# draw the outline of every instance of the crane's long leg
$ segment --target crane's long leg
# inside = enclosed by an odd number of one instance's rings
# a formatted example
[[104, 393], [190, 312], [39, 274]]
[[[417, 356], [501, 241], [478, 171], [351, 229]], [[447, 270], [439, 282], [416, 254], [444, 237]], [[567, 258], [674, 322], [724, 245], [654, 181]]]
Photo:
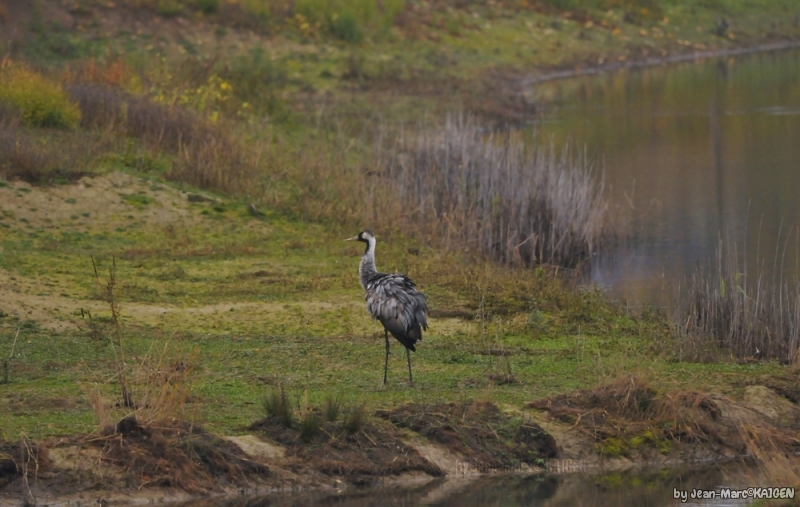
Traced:
[[410, 351], [409, 349], [406, 349], [407, 355], [409, 374], [409, 382], [412, 386], [413, 385], [412, 372], [411, 368]]
[[385, 362], [385, 370], [384, 375], [383, 384], [385, 387], [387, 380], [388, 367], [388, 363], [390, 348], [390, 344], [388, 336], [388, 330], [385, 329], [385, 347], [386, 351]]

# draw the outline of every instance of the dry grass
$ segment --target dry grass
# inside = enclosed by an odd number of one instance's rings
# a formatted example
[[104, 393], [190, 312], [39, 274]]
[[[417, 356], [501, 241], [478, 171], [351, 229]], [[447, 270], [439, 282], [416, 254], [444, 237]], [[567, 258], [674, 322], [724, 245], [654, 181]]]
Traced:
[[62, 183], [75, 181], [91, 172], [90, 166], [97, 157], [112, 150], [116, 145], [113, 139], [99, 135], [89, 135], [80, 131], [62, 131], [50, 130], [42, 132], [21, 125], [13, 120], [3, 122], [0, 112], [0, 175], [9, 180], [21, 180], [34, 184]]
[[[763, 266], [753, 277], [740, 262], [736, 246], [720, 242], [713, 268], [709, 273], [699, 268], [689, 280], [687, 294], [681, 297], [673, 318], [675, 336], [679, 346], [679, 358], [693, 360], [714, 361], [724, 354], [742, 361], [766, 359], [777, 359], [788, 364], [798, 360], [798, 348], [800, 336], [800, 284], [793, 284], [782, 279], [767, 279]], [[778, 254], [776, 250], [774, 273], [779, 271]]]
[[[525, 142], [520, 134], [485, 133], [472, 120], [449, 117], [441, 130], [424, 129], [416, 137], [402, 138], [381, 158], [380, 173], [366, 188], [376, 216], [394, 214], [404, 226], [443, 238], [445, 244], [453, 248], [476, 250], [494, 260], [513, 265], [530, 266], [541, 263], [575, 267], [616, 236], [611, 224], [602, 178], [597, 178], [580, 156], [574, 156], [566, 148], [559, 154], [552, 148], [541, 148]], [[388, 206], [399, 205], [401, 210], [391, 210]], [[398, 196], [392, 204], [387, 195]]]
[[694, 451], [721, 445], [741, 455], [747, 450], [738, 430], [737, 421], [727, 421], [720, 418], [724, 401], [713, 396], [693, 391], [685, 391], [667, 394], [657, 393], [642, 376], [629, 375], [594, 389], [529, 402], [528, 407], [548, 411], [552, 417], [571, 425], [578, 431], [594, 440], [598, 451], [602, 454], [612, 456], [627, 454], [634, 449], [641, 450], [650, 448], [658, 452], [668, 452], [674, 444], [692, 443]]
[[223, 123], [213, 123], [187, 109], [155, 103], [146, 97], [133, 96], [112, 87], [91, 83], [72, 83], [65, 87], [71, 99], [79, 105], [82, 115], [82, 127], [107, 130], [141, 139], [148, 150], [155, 153], [166, 152], [172, 156], [173, 165], [166, 176], [171, 179], [183, 181], [202, 188], [213, 189], [224, 192], [242, 192], [252, 187], [256, 177], [256, 163], [251, 151], [237, 142], [229, 132], [231, 126]]
[[[612, 222], [602, 180], [578, 157], [565, 150], [559, 154], [552, 148], [540, 148], [524, 141], [520, 133], [485, 133], [474, 122], [450, 117], [440, 129], [421, 127], [417, 133], [394, 131], [372, 125], [360, 132], [340, 132], [332, 142], [308, 141], [281, 173], [273, 174], [275, 194], [266, 195], [270, 204], [310, 220], [335, 220], [342, 225], [367, 226], [381, 234], [399, 231], [403, 234], [452, 251], [475, 253], [504, 264], [529, 267], [544, 264], [573, 268], [578, 267], [596, 251], [616, 240], [620, 233]], [[357, 146], [373, 138], [374, 153], [360, 152]], [[291, 184], [291, 192], [281, 191]]]

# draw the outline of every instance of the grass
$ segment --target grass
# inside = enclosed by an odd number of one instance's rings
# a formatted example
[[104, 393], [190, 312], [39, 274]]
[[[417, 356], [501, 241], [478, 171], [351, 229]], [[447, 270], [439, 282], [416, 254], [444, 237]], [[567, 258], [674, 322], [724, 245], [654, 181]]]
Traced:
[[[716, 360], [720, 354], [727, 354], [739, 360], [775, 359], [789, 365], [798, 358], [800, 333], [800, 285], [786, 280], [781, 276], [788, 242], [788, 237], [781, 252], [779, 244], [776, 249], [771, 279], [767, 277], [763, 262], [757, 261], [756, 274], [751, 273], [743, 266], [735, 244], [720, 241], [710, 274], [698, 268], [689, 281], [686, 293], [680, 300], [673, 318], [676, 341], [680, 344], [680, 353], [693, 360]], [[783, 254], [779, 265], [779, 253]]]
[[[113, 407], [119, 388], [111, 378], [117, 366], [108, 348], [99, 346], [79, 317], [83, 308], [102, 324], [114, 321], [92, 276], [92, 255], [104, 274], [116, 259], [116, 295], [133, 391], [180, 402], [180, 416], [223, 434], [243, 433], [253, 420], [270, 414], [293, 426], [293, 400], [285, 393], [308, 392], [307, 406], [322, 406], [324, 419], [338, 418], [355, 433], [373, 409], [415, 402], [422, 405], [471, 398], [518, 408], [530, 400], [606, 383], [624, 372], [644, 370], [658, 388], [714, 388], [735, 393], [743, 381], [785, 370], [775, 362], [693, 364], [676, 360], [666, 316], [651, 312], [634, 314], [595, 291], [579, 290], [553, 276], [548, 265], [524, 270], [491, 262], [457, 248], [443, 249], [430, 230], [412, 228], [382, 211], [399, 204], [376, 193], [376, 202], [387, 207], [361, 208], [362, 194], [381, 174], [375, 134], [406, 121], [459, 108], [475, 111], [480, 119], [507, 121], [530, 105], [500, 83], [531, 69], [551, 69], [768, 40], [798, 32], [788, 22], [773, 30], [771, 21], [791, 13], [795, 3], [778, 1], [756, 8], [740, 0], [722, 0], [711, 5], [678, 0], [654, 8], [644, 1], [606, 8], [605, 3], [544, 3], [542, 8], [409, 2], [403, 10], [375, 10], [372, 2], [325, 3], [346, 10], [301, 10], [269, 16], [266, 2], [240, 2], [238, 15], [229, 2], [165, 3], [159, 29], [137, 33], [122, 21], [112, 27], [94, 2], [84, 3], [92, 13], [68, 31], [44, 9], [30, 10], [29, 30], [0, 50], [40, 63], [34, 71], [57, 83], [80, 109], [80, 123], [72, 130], [26, 126], [15, 110], [0, 107], [0, 142], [3, 198], [0, 266], [5, 312], [0, 319], [0, 358], [10, 354], [15, 330], [21, 330], [6, 370], [9, 383], [0, 384], [0, 439], [89, 433], [103, 423], [101, 407]], [[340, 241], [369, 224], [379, 236], [378, 268], [410, 274], [429, 299], [433, 325], [413, 359], [417, 389], [405, 385], [403, 348], [393, 346], [388, 389], [379, 390], [384, 349], [379, 327], [368, 319], [357, 277], [359, 250]], [[504, 232], [487, 226], [482, 251], [503, 259], [536, 230]], [[199, 16], [195, 4], [208, 24], [199, 25], [198, 41], [175, 40], [171, 16]], [[419, 176], [432, 174], [431, 163], [444, 160], [429, 131], [421, 131]], [[505, 155], [472, 128], [448, 132], [497, 159]], [[63, 211], [57, 205], [85, 174], [97, 175]], [[711, 34], [720, 13], [731, 18], [731, 38]], [[131, 11], [120, 1], [119, 9], [132, 19], [159, 7], [146, 1]], [[318, 422], [308, 414], [299, 421], [310, 439]], [[557, 261], [561, 253], [543, 246], [538, 259]], [[239, 23], [264, 31], [251, 42]], [[188, 200], [201, 187], [215, 202]], [[172, 357], [189, 365], [172, 369]], [[263, 217], [247, 212], [253, 202]], [[520, 259], [535, 259], [535, 247]], [[270, 51], [254, 49], [268, 40]]]
[[[358, 414], [348, 408], [364, 403], [367, 409], [473, 398], [515, 407], [533, 399], [599, 384], [622, 372], [645, 368], [658, 386], [715, 386], [733, 390], [732, 383], [783, 370], [775, 363], [740, 364], [732, 363], [703, 364], [675, 362], [668, 346], [669, 328], [664, 317], [634, 315], [609, 303], [601, 293], [576, 291], [540, 271], [521, 271], [485, 263], [462, 262], [458, 255], [422, 247], [420, 255], [408, 254], [407, 241], [392, 235], [380, 243], [378, 267], [410, 273], [430, 299], [434, 324], [414, 358], [417, 389], [406, 387], [402, 348], [392, 347], [388, 390], [380, 390], [383, 351], [381, 330], [366, 315], [357, 276], [359, 250], [340, 240], [353, 232], [277, 218], [265, 222], [246, 213], [245, 203], [228, 203], [233, 210], [216, 219], [200, 213], [209, 203], [185, 203], [193, 218], [182, 232], [165, 225], [130, 227], [111, 233], [138, 209], [114, 214], [108, 223], [77, 224], [65, 218], [56, 229], [20, 224], [4, 232], [2, 267], [16, 285], [36, 282], [32, 291], [52, 311], [25, 325], [24, 316], [10, 314], [0, 319], [0, 355], [8, 356], [16, 328], [22, 327], [9, 368], [9, 384], [0, 385], [0, 425], [7, 440], [24, 433], [33, 438], [90, 431], [99, 423], [86, 388], [96, 384], [107, 401], [119, 398], [117, 385], [107, 380], [115, 367], [110, 351], [91, 340], [87, 330], [70, 327], [55, 332], [49, 327], [66, 319], [80, 322], [80, 308], [91, 309], [95, 319], [110, 319], [106, 303], [98, 299], [90, 255], [94, 254], [101, 274], [116, 260], [116, 289], [129, 363], [144, 364], [168, 341], [175, 357], [193, 357], [184, 416], [222, 434], [238, 434], [264, 413], [258, 402], [265, 392], [309, 392], [309, 406], [325, 406], [325, 399], [342, 395], [342, 414]], [[516, 382], [495, 382], [489, 376], [505, 369], [507, 359]], [[176, 192], [167, 181], [153, 195]], [[486, 353], [492, 349], [506, 350], [510, 355], [499, 357]], [[534, 307], [537, 313], [537, 326], [527, 324]], [[472, 320], [477, 315], [483, 299], [484, 319]]]

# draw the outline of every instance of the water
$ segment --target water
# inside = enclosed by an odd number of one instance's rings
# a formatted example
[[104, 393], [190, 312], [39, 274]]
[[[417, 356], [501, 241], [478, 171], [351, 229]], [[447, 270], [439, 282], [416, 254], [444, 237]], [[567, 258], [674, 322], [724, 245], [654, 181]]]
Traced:
[[618, 472], [602, 474], [540, 475], [503, 475], [435, 481], [415, 486], [377, 488], [362, 490], [328, 491], [289, 495], [285, 494], [273, 494], [260, 497], [239, 498], [222, 501], [218, 499], [197, 501], [184, 504], [181, 507], [207, 507], [212, 505], [226, 507], [290, 507], [310, 505], [324, 505], [346, 507], [399, 507], [426, 506], [449, 507], [522, 506], [559, 507], [563, 506], [590, 507], [660, 507], [684, 505], [699, 507], [730, 507], [747, 505], [749, 501], [728, 499], [696, 500], [688, 498], [686, 504], [675, 498], [676, 491], [691, 494], [692, 489], [717, 490], [722, 487], [745, 486], [753, 479], [741, 479], [749, 476], [739, 467], [715, 467], [649, 472]]
[[603, 171], [616, 211], [629, 218], [632, 244], [597, 258], [592, 281], [605, 287], [620, 298], [638, 304], [664, 304], [674, 293], [674, 287], [699, 265], [711, 265], [720, 238], [735, 243], [751, 274], [758, 265], [770, 276], [784, 276], [788, 281], [799, 275], [797, 229], [800, 224], [800, 52], [795, 50], [611, 73], [535, 85], [535, 94], [553, 104], [536, 123], [538, 137], [560, 145], [568, 141], [584, 149], [597, 168]]

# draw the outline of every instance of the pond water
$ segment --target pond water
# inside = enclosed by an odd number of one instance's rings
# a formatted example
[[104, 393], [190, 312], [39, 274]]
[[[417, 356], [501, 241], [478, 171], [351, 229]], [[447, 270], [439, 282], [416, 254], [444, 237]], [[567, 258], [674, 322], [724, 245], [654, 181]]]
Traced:
[[[259, 497], [244, 497], [222, 501], [218, 499], [185, 503], [181, 507], [205, 507], [213, 505], [227, 507], [258, 507], [262, 506], [285, 507], [316, 505], [351, 507], [433, 506], [446, 507], [524, 506], [559, 507], [575, 506], [594, 507], [655, 507], [683, 505], [709, 507], [726, 507], [747, 505], [749, 501], [728, 499], [694, 500], [689, 496], [694, 489], [715, 490], [725, 487], [744, 487], [754, 480], [742, 468], [714, 466], [682, 470], [670, 469], [653, 472], [619, 472], [602, 474], [538, 475], [499, 475], [437, 481], [415, 486], [320, 492], [301, 494], [272, 494]], [[687, 493], [687, 502], [676, 499], [676, 491]]]
[[639, 69], [537, 84], [534, 93], [552, 105], [534, 122], [538, 137], [557, 146], [567, 143], [578, 146], [604, 175], [615, 210], [629, 225], [632, 241], [624, 247], [596, 258], [591, 281], [604, 287], [622, 299], [635, 304], [664, 304], [674, 293], [674, 286], [700, 265], [710, 265], [721, 238], [736, 247], [751, 273], [760, 265], [771, 277], [777, 246], [780, 250], [777, 271], [790, 279], [799, 275], [797, 229], [800, 224], [800, 52], [794, 50]]

